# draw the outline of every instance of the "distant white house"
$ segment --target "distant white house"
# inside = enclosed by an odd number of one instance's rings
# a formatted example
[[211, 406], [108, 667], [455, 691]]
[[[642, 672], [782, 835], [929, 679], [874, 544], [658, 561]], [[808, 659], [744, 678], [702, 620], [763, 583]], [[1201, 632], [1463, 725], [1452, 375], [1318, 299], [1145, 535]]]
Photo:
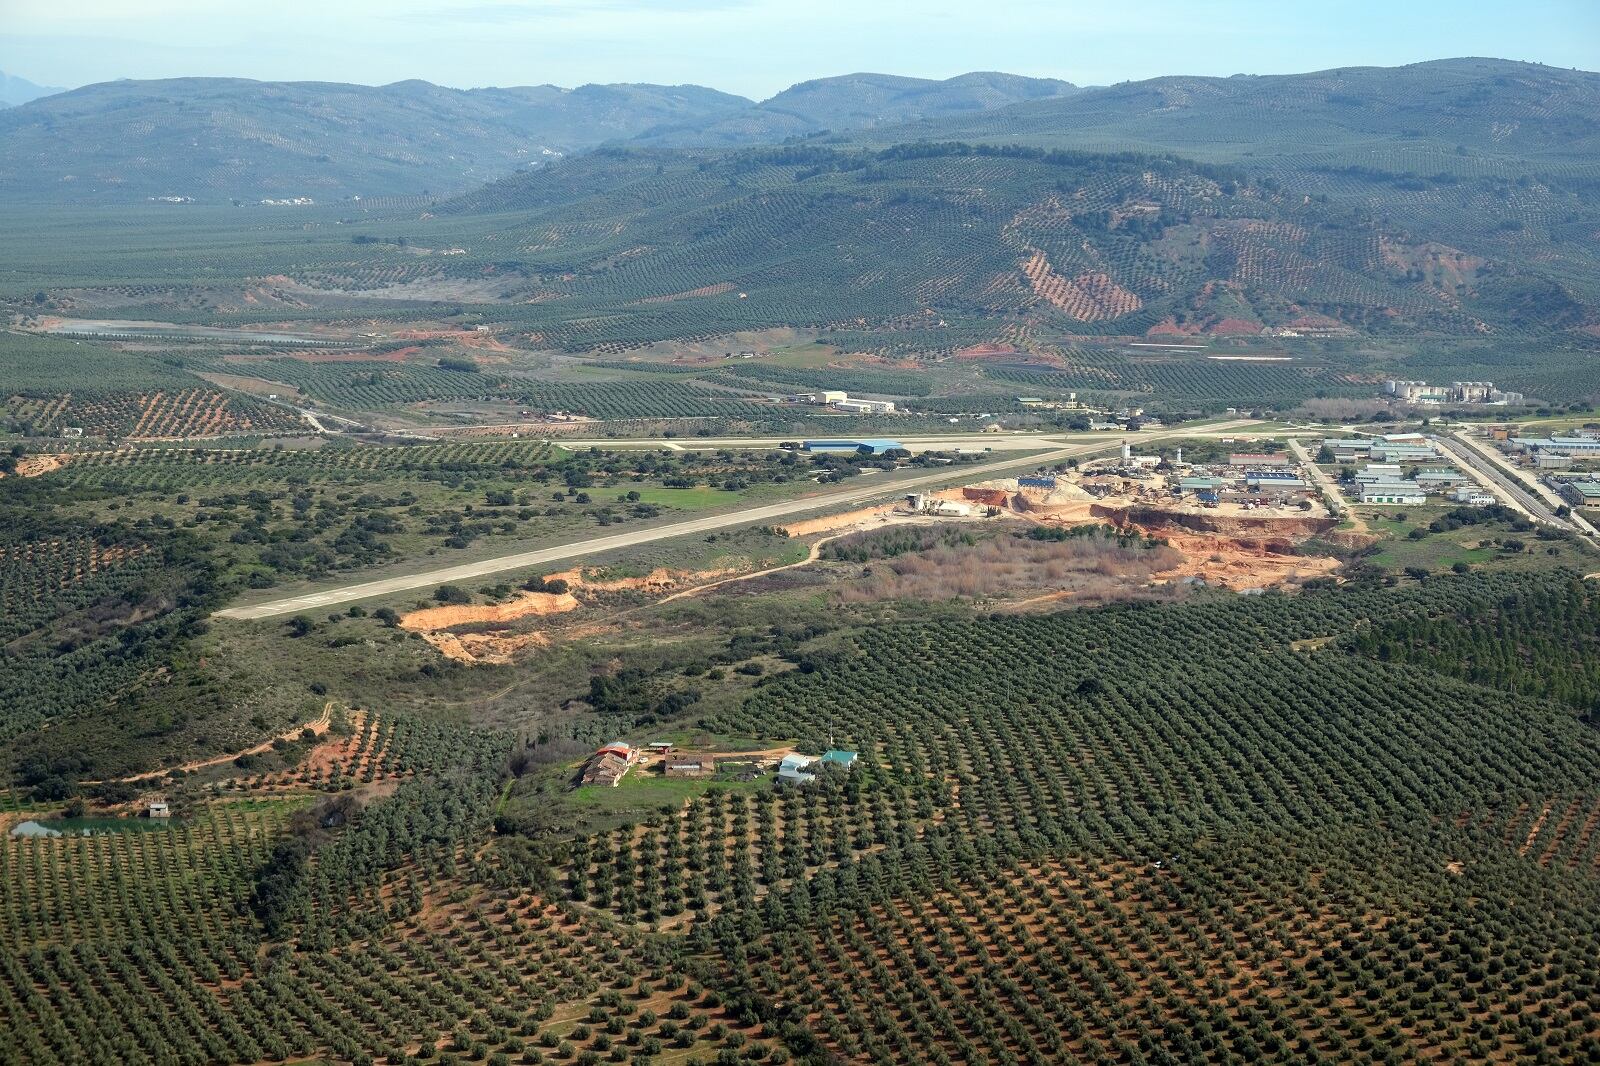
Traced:
[[154, 819], [161, 819], [170, 818], [171, 814], [169, 804], [163, 800], [149, 802], [147, 809], [147, 817]]

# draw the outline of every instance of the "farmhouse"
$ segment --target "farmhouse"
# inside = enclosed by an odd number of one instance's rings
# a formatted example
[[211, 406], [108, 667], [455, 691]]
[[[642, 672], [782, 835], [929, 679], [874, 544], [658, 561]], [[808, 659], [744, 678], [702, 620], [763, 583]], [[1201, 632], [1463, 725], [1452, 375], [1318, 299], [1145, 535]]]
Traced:
[[680, 756], [667, 759], [664, 771], [665, 776], [669, 778], [686, 778], [695, 779], [712, 777], [716, 771], [714, 760], [704, 756]]
[[580, 784], [616, 787], [632, 765], [634, 751], [630, 745], [621, 741], [614, 741], [597, 750], [587, 763], [580, 778]]
[[171, 814], [168, 802], [161, 800], [149, 802], [147, 809], [147, 817], [154, 819], [163, 819], [170, 818]]
[[834, 766], [841, 767], [847, 770], [852, 769], [858, 758], [858, 754], [853, 751], [833, 749], [825, 752], [820, 761], [826, 766]]
[[586, 766], [580, 780], [580, 784], [616, 787], [628, 770], [629, 764], [613, 755], [606, 754], [593, 757]]
[[808, 772], [808, 768], [817, 761], [815, 757], [793, 754], [784, 757], [780, 764], [777, 779], [778, 784], [784, 786], [798, 786], [812, 784], [816, 779], [815, 772]]

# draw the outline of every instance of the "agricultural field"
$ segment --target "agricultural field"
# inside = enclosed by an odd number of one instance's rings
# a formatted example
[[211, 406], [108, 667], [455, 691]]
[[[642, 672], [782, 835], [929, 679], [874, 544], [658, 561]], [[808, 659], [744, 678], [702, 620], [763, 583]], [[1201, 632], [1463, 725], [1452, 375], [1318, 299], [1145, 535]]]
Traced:
[[[1592, 591], [1588, 550], [1485, 511], [1368, 516], [1371, 548], [1307, 541], [1305, 574], [1258, 597], [1166, 578], [1205, 553], [1132, 528], [1036, 526], [1021, 511], [992, 519], [874, 527], [874, 512], [723, 531], [261, 622], [215, 617], [229, 603], [780, 500], [863, 478], [894, 482], [950, 457], [827, 456], [772, 449], [576, 446], [542, 439], [432, 439], [302, 431], [292, 435], [54, 444], [23, 435], [18, 475], [0, 479], [1, 736], [0, 871], [23, 887], [1, 906], [0, 1009], [9, 1019], [0, 1061], [663, 1062], [1149, 1060], [1164, 1046], [1205, 1062], [1232, 1056], [1484, 1060], [1583, 1055], [1600, 1033], [1589, 1012], [1596, 835]], [[618, 787], [572, 786], [589, 752], [618, 737], [719, 752], [727, 767], [701, 780], [636, 769]], [[907, 401], [1000, 407], [1006, 393], [956, 360], [927, 397], [908, 396], [904, 369], [862, 369]], [[840, 356], [818, 346], [726, 365], [715, 376], [794, 388]], [[764, 757], [856, 750], [857, 765], [784, 789]], [[551, 397], [665, 396], [656, 382], [597, 380]], [[1232, 447], [1197, 435], [1161, 442], [1199, 460]], [[696, 375], [669, 375], [679, 395], [732, 396]], [[345, 373], [340, 360], [250, 359]], [[172, 804], [171, 823], [134, 817], [155, 798]], [[1549, 903], [1541, 924], [1511, 906], [1531, 895]], [[491, 373], [433, 368], [429, 374], [490, 381]], [[1538, 617], [1539, 637], [1508, 639]], [[1491, 971], [1488, 956], [1529, 960]]]
[[[36, 155], [0, 165], [0, 200], [25, 170], [64, 166], [41, 148], [91, 100], [123, 97], [172, 151], [112, 182], [99, 161], [0, 225], [0, 1066], [251, 1064], [563, 1066], [1600, 1062], [1600, 545], [1574, 524], [1501, 506], [1325, 507], [1293, 481], [1217, 497], [1185, 478], [1327, 438], [1490, 419], [1545, 431], [1593, 423], [1600, 392], [1594, 75], [1494, 60], [1274, 78], [1171, 78], [1089, 91], [990, 74], [925, 85], [865, 75], [810, 87], [768, 107], [691, 86], [453, 91], [237, 84], [100, 87], [0, 112], [0, 138]], [[1490, 381], [1529, 400], [1502, 408], [1404, 410], [1381, 395], [1394, 378]], [[272, 171], [195, 162], [195, 198], [149, 193], [191, 155], [175, 128], [218, 145], [260, 144]], [[319, 195], [238, 198], [226, 184], [315, 179]], [[317, 109], [324, 93], [377, 108], [359, 129]], [[839, 391], [895, 405], [859, 416], [814, 394]], [[462, 123], [458, 157], [409, 136]]]
[[[1473, 570], [1253, 597], [1198, 595], [1184, 601], [1002, 616], [852, 603], [806, 607], [781, 585], [726, 592], [725, 607], [666, 607], [644, 631], [675, 635], [606, 684], [595, 670], [640, 631], [580, 638], [555, 664], [394, 674], [427, 648], [365, 612], [319, 623], [277, 667], [292, 686], [325, 676], [329, 695], [300, 705], [305, 727], [259, 753], [158, 770], [155, 777], [80, 786], [115, 829], [96, 836], [0, 837], [8, 883], [0, 1003], [28, 1024], [0, 1043], [9, 1062], [152, 1061], [171, 1055], [238, 1061], [312, 1056], [344, 1062], [615, 1057], [897, 1062], [1146, 1059], [1165, 1046], [1203, 1062], [1251, 1052], [1267, 1058], [1511, 1060], [1582, 1057], [1600, 1036], [1592, 1011], [1600, 810], [1591, 789], [1600, 756], [1587, 716], [1597, 595], [1569, 569], [1510, 570], [1487, 563]], [[567, 790], [576, 760], [613, 732], [732, 751], [853, 748], [862, 762], [803, 788], [777, 789], [769, 773], [723, 783], [629, 777], [620, 788]], [[968, 542], [933, 533], [831, 540], [822, 566], [874, 567], [943, 550], [979, 552], [994, 533]], [[201, 658], [257, 662], [282, 635], [225, 627], [191, 639]], [[537, 681], [487, 722], [470, 709], [487, 693], [553, 671], [587, 709], [556, 713]], [[67, 542], [30, 558], [75, 582], [114, 570], [101, 549]], [[0, 822], [50, 824], [61, 804], [34, 779], [0, 803]], [[153, 793], [173, 801], [173, 824], [131, 833], [115, 818]], [[779, 601], [811, 627], [783, 633], [759, 624]], [[366, 689], [407, 710], [345, 709], [343, 699]], [[76, 1024], [115, 1005], [119, 1027]], [[611, 580], [654, 564], [640, 561], [596, 576]], [[185, 1016], [184, 1044], [161, 1018]], [[1538, 640], [1514, 639], [1537, 619]]]
[[817, 479], [859, 469], [840, 460], [778, 452], [566, 451], [536, 440], [382, 446], [135, 448], [64, 455], [58, 468], [28, 479], [31, 491], [66, 490], [75, 500], [62, 506], [64, 514], [82, 516], [109, 512], [135, 528], [182, 528], [213, 544], [213, 560], [255, 588], [428, 556], [446, 559], [576, 539], [585, 532], [719, 510], [818, 490]]

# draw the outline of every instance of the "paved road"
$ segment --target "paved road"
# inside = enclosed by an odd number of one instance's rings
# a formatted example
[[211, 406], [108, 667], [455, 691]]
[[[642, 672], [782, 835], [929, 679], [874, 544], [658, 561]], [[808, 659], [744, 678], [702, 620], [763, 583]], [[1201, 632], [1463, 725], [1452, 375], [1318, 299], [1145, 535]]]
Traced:
[[[1054, 448], [1062, 446], [1062, 432], [1052, 435], [1036, 433], [1009, 434], [954, 433], [941, 435], [891, 436], [912, 452], [935, 451], [1012, 451]], [[636, 449], [663, 449], [681, 451], [775, 448], [784, 442], [803, 439], [793, 434], [787, 437], [663, 438], [568, 439], [559, 437], [550, 438], [552, 443], [571, 450], [595, 447], [611, 450]], [[839, 435], [839, 439], [857, 439], [846, 435]], [[1107, 439], [1116, 435], [1105, 433]]]
[[[462, 581], [511, 570], [523, 569], [665, 539], [764, 522], [818, 509], [842, 509], [925, 487], [974, 480], [1020, 467], [1031, 468], [1118, 448], [1125, 439], [1136, 445], [1168, 438], [1195, 436], [1195, 432], [1176, 429], [1154, 433], [1104, 434], [1088, 441], [1070, 444], [1039, 454], [943, 469], [936, 473], [885, 483], [872, 484], [602, 537], [437, 569], [417, 574], [370, 581], [258, 604], [233, 607], [217, 612], [219, 617], [251, 620], [322, 609], [341, 604]], [[1207, 427], [1207, 431], [1218, 433], [1248, 428], [1252, 421], [1245, 420]]]
[[[1119, 446], [1123, 435], [1111, 432], [1077, 432], [965, 433], [953, 431], [949, 433], [911, 435], [885, 434], [913, 451], [1008, 451], [1049, 449], [1063, 446], [1065, 438], [1073, 438], [1072, 442], [1104, 442], [1103, 447]], [[569, 449], [596, 447], [605, 449], [656, 448], [683, 451], [776, 447], [782, 442], [802, 439], [792, 434], [787, 437], [699, 437], [594, 439], [586, 438], [550, 438], [553, 443]], [[1190, 438], [1214, 438], [1239, 434], [1260, 423], [1244, 419], [1171, 429], [1163, 428], [1139, 431], [1127, 436], [1137, 449], [1139, 442], [1169, 438], [1175, 435]], [[1324, 432], [1324, 427], [1307, 426], [1274, 431], [1269, 435], [1281, 437], [1316, 435]], [[838, 439], [856, 439], [849, 434], [837, 434]]]
[[1454, 457], [1465, 468], [1472, 473], [1505, 503], [1535, 520], [1564, 529], [1573, 529], [1572, 524], [1558, 517], [1547, 503], [1488, 456], [1463, 433], [1456, 433], [1453, 441], [1435, 437], [1436, 442]]
[[[1461, 442], [1462, 448], [1479, 456], [1492, 467], [1497, 467], [1520, 485], [1522, 481], [1514, 476], [1515, 468], [1508, 459], [1490, 445], [1477, 440], [1463, 431], [1453, 435]], [[1583, 515], [1573, 510], [1566, 519], [1557, 519], [1557, 524], [1565, 528], [1575, 528], [1583, 534], [1593, 537], [1600, 533]], [[1542, 483], [1534, 481], [1532, 492], [1552, 511], [1566, 505], [1566, 501], [1562, 500], [1555, 492]]]

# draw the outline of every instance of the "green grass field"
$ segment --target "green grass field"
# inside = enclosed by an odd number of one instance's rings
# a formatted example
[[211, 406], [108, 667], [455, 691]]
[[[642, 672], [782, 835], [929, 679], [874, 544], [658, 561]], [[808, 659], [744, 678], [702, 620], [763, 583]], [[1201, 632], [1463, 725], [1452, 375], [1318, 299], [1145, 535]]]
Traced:
[[669, 778], [652, 770], [634, 767], [615, 788], [593, 785], [580, 787], [572, 793], [572, 803], [611, 814], [647, 812], [665, 806], [677, 807], [712, 790], [750, 791], [772, 787], [772, 774], [766, 774], [749, 781], [729, 779], [689, 779]]
[[[1491, 566], [1496, 569], [1535, 570], [1565, 568], [1586, 572], [1600, 562], [1600, 553], [1574, 540], [1542, 540], [1532, 533], [1514, 533], [1503, 523], [1486, 523], [1443, 532], [1427, 532], [1429, 523], [1452, 509], [1441, 506], [1405, 508], [1401, 514], [1390, 508], [1355, 508], [1355, 512], [1365, 519], [1370, 532], [1384, 536], [1377, 552], [1365, 558], [1372, 564], [1393, 570], [1417, 568], [1433, 571], [1447, 570], [1458, 564], [1476, 567]], [[1492, 542], [1510, 540], [1522, 545], [1514, 551]], [[1417, 530], [1427, 531], [1421, 539], [1410, 539], [1410, 534]]]

